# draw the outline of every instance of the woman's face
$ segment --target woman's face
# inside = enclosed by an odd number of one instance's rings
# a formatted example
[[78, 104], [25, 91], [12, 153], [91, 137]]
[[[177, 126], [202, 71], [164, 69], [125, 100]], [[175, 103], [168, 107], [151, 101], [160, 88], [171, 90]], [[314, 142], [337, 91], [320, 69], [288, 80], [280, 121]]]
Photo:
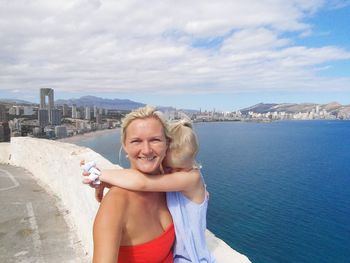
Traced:
[[167, 149], [167, 141], [164, 132], [163, 127], [159, 120], [152, 118], [148, 118], [144, 119], [137, 119], [132, 121], [128, 126], [126, 130], [125, 142], [123, 146], [128, 156], [131, 166], [131, 168], [136, 169], [144, 173], [151, 174], [160, 172], [160, 166], [165, 156]]

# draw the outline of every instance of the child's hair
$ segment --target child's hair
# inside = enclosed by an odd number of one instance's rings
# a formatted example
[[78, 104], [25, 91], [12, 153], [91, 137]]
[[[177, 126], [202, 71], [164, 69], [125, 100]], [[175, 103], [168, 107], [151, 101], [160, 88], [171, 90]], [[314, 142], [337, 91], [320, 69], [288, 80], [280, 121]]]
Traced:
[[164, 133], [167, 140], [169, 140], [170, 136], [169, 135], [167, 123], [164, 118], [162, 113], [161, 112], [156, 110], [156, 108], [148, 105], [134, 110], [126, 115], [122, 120], [121, 129], [121, 141], [124, 145], [125, 141], [126, 133], [127, 128], [131, 122], [137, 119], [143, 119], [152, 118], [156, 119], [160, 122], [163, 127]]
[[167, 165], [173, 168], [181, 167], [183, 165], [188, 163], [194, 168], [198, 168], [195, 158], [198, 152], [199, 146], [198, 142], [197, 137], [193, 130], [192, 123], [189, 119], [185, 118], [178, 121], [169, 124], [169, 131], [171, 139], [169, 147], [170, 158], [167, 158]]

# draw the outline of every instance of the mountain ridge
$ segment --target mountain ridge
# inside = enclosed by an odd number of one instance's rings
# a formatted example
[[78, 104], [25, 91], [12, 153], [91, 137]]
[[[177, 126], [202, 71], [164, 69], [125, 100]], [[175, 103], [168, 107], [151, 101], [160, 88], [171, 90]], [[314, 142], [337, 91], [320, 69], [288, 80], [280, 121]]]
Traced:
[[130, 110], [141, 107], [146, 105], [146, 104], [138, 102], [133, 101], [128, 99], [112, 99], [104, 98], [88, 95], [87, 96], [83, 96], [77, 99], [74, 98], [66, 100], [62, 99], [56, 100], [55, 103], [57, 105], [61, 105], [66, 104], [70, 106], [74, 104], [79, 107], [81, 106], [86, 107], [91, 107], [95, 106], [99, 108], [116, 109], [116, 108], [122, 110]]
[[332, 113], [343, 112], [350, 112], [350, 105], [343, 105], [337, 102], [331, 102], [326, 104], [308, 103], [279, 103], [281, 104], [273, 103], [259, 103], [249, 107], [241, 109], [241, 113], [245, 114], [251, 111], [257, 113], [280, 112], [293, 113], [306, 112], [310, 112], [318, 107], [318, 110], [321, 111], [325, 110]]
[[[308, 102], [302, 103], [265, 103], [261, 102], [257, 104], [241, 109], [240, 112], [246, 114], [251, 111], [258, 113], [277, 112], [295, 113], [302, 112], [310, 112], [316, 109], [317, 105], [319, 111], [325, 110], [331, 113], [336, 113], [341, 112], [350, 113], [350, 105], [343, 105], [333, 100], [332, 102], [324, 104], [312, 103]], [[101, 108], [124, 110], [132, 110], [147, 105], [144, 103], [138, 102], [127, 99], [119, 99], [117, 98], [111, 99], [88, 95], [79, 98], [63, 99], [54, 100], [56, 105], [61, 105], [66, 104], [70, 106], [74, 104], [78, 107], [91, 107], [95, 106]], [[19, 99], [0, 99], [0, 103], [26, 105], [39, 104]], [[160, 110], [165, 111], [176, 110], [173, 106], [157, 106]], [[189, 109], [181, 109], [181, 110], [194, 113], [199, 111]]]

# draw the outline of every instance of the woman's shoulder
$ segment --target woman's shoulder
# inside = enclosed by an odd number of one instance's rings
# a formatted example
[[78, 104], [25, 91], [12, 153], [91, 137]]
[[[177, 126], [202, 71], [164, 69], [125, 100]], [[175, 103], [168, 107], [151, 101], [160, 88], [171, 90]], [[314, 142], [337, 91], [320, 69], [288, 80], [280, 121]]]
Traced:
[[116, 206], [118, 206], [118, 208], [125, 208], [125, 209], [134, 203], [137, 202], [139, 196], [147, 193], [143, 192], [133, 191], [122, 188], [116, 186], [112, 186], [103, 198], [101, 204], [106, 203]]
[[103, 207], [108, 207], [108, 209], [112, 209], [115, 208], [120, 209], [126, 207], [126, 202], [129, 198], [128, 197], [128, 191], [122, 188], [116, 187], [111, 187], [109, 190], [102, 199], [100, 208]]
[[[124, 189], [115, 189], [112, 187], [106, 194], [103, 198], [100, 204], [97, 214], [95, 218], [94, 227], [94, 231], [102, 231], [103, 233], [105, 227], [112, 229], [123, 228], [127, 219], [125, 211], [127, 210], [128, 206], [126, 202], [127, 196]], [[121, 210], [124, 213], [120, 213]]]

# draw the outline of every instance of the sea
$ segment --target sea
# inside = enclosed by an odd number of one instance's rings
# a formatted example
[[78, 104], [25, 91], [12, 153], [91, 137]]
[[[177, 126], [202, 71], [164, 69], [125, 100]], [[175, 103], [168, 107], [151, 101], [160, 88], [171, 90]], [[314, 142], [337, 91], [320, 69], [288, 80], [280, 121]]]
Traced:
[[[208, 229], [236, 250], [245, 255], [254, 263], [343, 263], [350, 262], [350, 121], [318, 121], [279, 121], [268, 123], [240, 122], [215, 122], [195, 123], [194, 128], [200, 141], [200, 151], [198, 157], [210, 196], [208, 215]], [[89, 147], [113, 162], [124, 167], [128, 165], [123, 153], [119, 159], [120, 140], [120, 129], [92, 138], [80, 139], [76, 144]]]

